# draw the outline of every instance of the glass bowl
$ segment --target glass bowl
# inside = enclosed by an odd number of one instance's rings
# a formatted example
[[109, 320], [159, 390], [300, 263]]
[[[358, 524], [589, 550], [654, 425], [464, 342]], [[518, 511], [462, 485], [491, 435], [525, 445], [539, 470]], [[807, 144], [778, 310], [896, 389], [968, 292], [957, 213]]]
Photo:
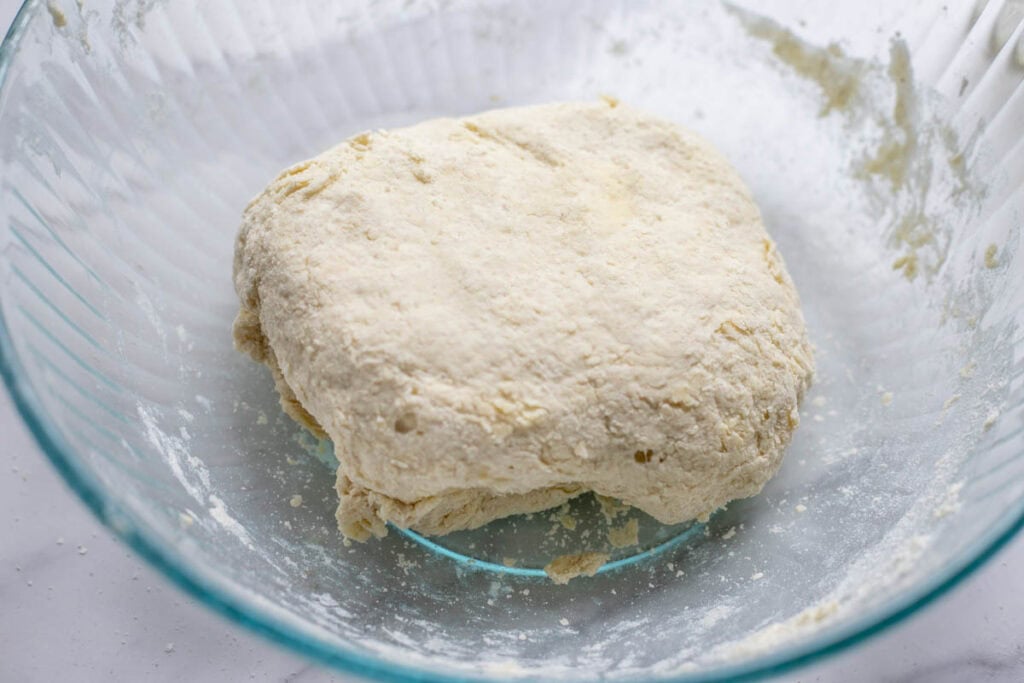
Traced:
[[[1019, 528], [1024, 517], [1024, 334], [1024, 261], [1019, 254], [1024, 195], [1024, 48], [1018, 3], [842, 2], [691, 3], [570, 1], [182, 2], [27, 2], [3, 43], [0, 59], [0, 212], [0, 370], [24, 419], [54, 464], [101, 519], [182, 587], [238, 622], [339, 669], [387, 680], [709, 680], [779, 671], [849, 645], [914, 611], [974, 569]], [[564, 516], [582, 519], [599, 546], [609, 525], [590, 498], [567, 510], [430, 540], [396, 530], [379, 543], [345, 544], [335, 528], [331, 449], [281, 415], [268, 373], [233, 350], [230, 329], [237, 305], [230, 278], [233, 240], [241, 209], [280, 169], [361, 130], [504, 106], [610, 95], [699, 130], [722, 149], [749, 183], [802, 295], [820, 370], [783, 469], [759, 496], [731, 504], [706, 523], [663, 527], [637, 514], [641, 541], [594, 576], [555, 586], [538, 568], [546, 554], [578, 542]]]

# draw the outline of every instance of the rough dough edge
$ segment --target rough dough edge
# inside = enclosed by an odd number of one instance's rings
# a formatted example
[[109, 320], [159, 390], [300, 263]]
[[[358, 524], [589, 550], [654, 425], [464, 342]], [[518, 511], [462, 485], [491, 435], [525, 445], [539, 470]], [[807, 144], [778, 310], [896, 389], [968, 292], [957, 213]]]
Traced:
[[405, 502], [359, 487], [339, 470], [337, 488], [341, 500], [336, 515], [339, 529], [345, 536], [357, 541], [367, 541], [371, 536], [380, 538], [387, 534], [386, 522], [402, 528], [409, 528], [426, 535], [441, 535], [451, 530], [453, 517], [458, 529], [476, 529], [495, 519], [494, 509], [506, 509], [513, 506], [523, 514], [543, 511], [560, 505], [588, 491], [584, 486], [572, 485], [556, 486], [520, 494], [494, 495], [478, 489], [463, 489], [410, 502]]
[[233, 327], [233, 335], [236, 349], [249, 355], [256, 361], [265, 364], [271, 371], [279, 397], [280, 405], [287, 415], [322, 439], [327, 439], [328, 435], [313, 415], [309, 413], [301, 403], [283, 375], [273, 350], [263, 333], [258, 313], [244, 306], [236, 318]]

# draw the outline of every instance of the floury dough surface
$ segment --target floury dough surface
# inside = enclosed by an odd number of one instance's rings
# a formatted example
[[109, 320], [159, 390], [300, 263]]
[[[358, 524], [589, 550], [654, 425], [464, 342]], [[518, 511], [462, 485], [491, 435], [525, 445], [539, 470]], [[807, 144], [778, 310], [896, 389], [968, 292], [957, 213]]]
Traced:
[[281, 173], [245, 210], [233, 268], [241, 306], [234, 332], [238, 347], [271, 367], [286, 412], [334, 442], [338, 461], [339, 525], [345, 536], [360, 540], [386, 533], [385, 521], [433, 535], [479, 526], [499, 517], [551, 508], [589, 489], [641, 509], [667, 524], [706, 516], [730, 500], [755, 495], [775, 472], [798, 421], [798, 404], [811, 379], [813, 362], [796, 291], [743, 182], [719, 153], [694, 133], [610, 100], [498, 110], [462, 119], [437, 119], [402, 129], [364, 133]]

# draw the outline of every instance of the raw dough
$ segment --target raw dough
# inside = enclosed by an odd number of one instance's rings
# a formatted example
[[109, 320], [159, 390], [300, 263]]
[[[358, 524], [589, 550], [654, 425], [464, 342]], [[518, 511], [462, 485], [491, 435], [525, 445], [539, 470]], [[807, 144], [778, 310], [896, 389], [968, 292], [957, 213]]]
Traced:
[[610, 554], [596, 552], [582, 552], [584, 553], [564, 555], [557, 557], [544, 567], [544, 571], [555, 584], [567, 584], [571, 579], [583, 576], [593, 577], [600, 568], [610, 560]]
[[627, 521], [624, 525], [609, 528], [607, 532], [608, 543], [615, 548], [623, 548], [639, 544], [639, 524], [638, 519], [634, 518]]
[[284, 170], [246, 209], [236, 247], [234, 273], [241, 306], [234, 332], [237, 346], [271, 368], [284, 409], [301, 423], [333, 440], [338, 460], [339, 524], [344, 535], [359, 540], [386, 533], [385, 521], [433, 535], [478, 526], [501, 516], [550, 508], [588, 490], [624, 501], [667, 523], [705, 517], [728, 501], [757, 493], [776, 470], [798, 420], [798, 404], [811, 379], [813, 363], [797, 294], [746, 187], [728, 163], [706, 141], [680, 127], [609, 100], [498, 110], [462, 119], [437, 119], [407, 128], [360, 134], [317, 157]]

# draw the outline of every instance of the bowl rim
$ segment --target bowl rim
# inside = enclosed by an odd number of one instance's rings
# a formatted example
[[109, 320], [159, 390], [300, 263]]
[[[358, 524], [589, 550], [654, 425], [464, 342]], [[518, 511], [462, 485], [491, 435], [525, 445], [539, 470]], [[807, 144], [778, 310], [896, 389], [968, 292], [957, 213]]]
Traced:
[[[101, 523], [173, 583], [207, 607], [271, 641], [335, 669], [381, 681], [400, 683], [430, 683], [478, 682], [499, 680], [488, 676], [439, 674], [331, 645], [307, 635], [218, 582], [211, 572], [197, 571], [165, 545], [144, 534], [145, 526], [137, 522], [124, 523], [129, 517], [110, 497], [107, 490], [78, 460], [59, 429], [50, 422], [16, 352], [0, 298], [0, 374], [17, 411], [39, 447], [64, 480]], [[746, 661], [662, 679], [663, 683], [686, 683], [752, 680], [787, 673], [851, 648], [879, 634], [945, 595], [987, 562], [1024, 527], [1024, 499], [1020, 500], [954, 559], [921, 583], [903, 588], [894, 597], [847, 624], [797, 642], [769, 654], [756, 656]], [[43, 13], [43, 0], [24, 0], [0, 45], [0, 114], [3, 110], [3, 87], [26, 27]]]

